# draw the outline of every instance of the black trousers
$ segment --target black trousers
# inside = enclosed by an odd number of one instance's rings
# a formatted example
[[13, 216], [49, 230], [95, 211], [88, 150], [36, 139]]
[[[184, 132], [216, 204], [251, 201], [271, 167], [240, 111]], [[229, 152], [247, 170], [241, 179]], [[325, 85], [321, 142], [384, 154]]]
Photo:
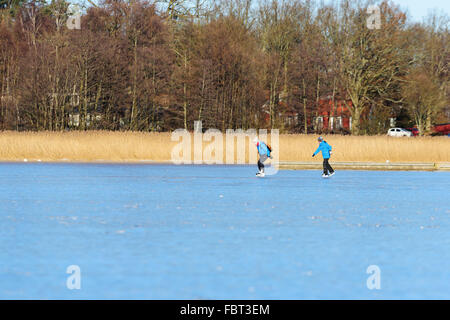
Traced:
[[324, 159], [323, 162], [323, 173], [327, 175], [329, 172], [330, 174], [334, 172], [334, 170], [331, 166], [328, 161], [330, 160], [328, 159]]
[[266, 156], [268, 155], [261, 155], [258, 161], [258, 168], [260, 172], [264, 170], [264, 161], [266, 161], [268, 157]]

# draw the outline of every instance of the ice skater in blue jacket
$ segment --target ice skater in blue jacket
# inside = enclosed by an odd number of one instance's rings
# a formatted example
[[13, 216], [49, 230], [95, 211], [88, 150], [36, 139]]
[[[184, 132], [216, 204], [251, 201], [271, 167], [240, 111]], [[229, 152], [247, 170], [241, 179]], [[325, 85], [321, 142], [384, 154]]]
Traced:
[[258, 168], [259, 172], [255, 174], [258, 176], [264, 177], [265, 173], [264, 172], [264, 163], [268, 158], [272, 158], [271, 155], [271, 150], [269, 146], [265, 143], [263, 141], [259, 141], [256, 135], [252, 142], [256, 145], [258, 151], [259, 157], [258, 164]]
[[329, 163], [329, 159], [332, 153], [332, 147], [327, 142], [322, 139], [324, 138], [320, 136], [318, 139], [319, 145], [317, 149], [313, 154], [312, 157], [314, 157], [317, 153], [322, 152], [323, 160], [323, 173], [322, 177], [328, 177], [334, 175], [334, 170]]

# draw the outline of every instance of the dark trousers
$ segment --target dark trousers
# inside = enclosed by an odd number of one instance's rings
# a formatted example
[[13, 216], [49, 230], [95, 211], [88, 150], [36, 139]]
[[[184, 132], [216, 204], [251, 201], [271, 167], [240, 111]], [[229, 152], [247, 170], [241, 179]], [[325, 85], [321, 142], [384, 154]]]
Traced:
[[258, 168], [260, 172], [264, 170], [264, 161], [266, 161], [268, 157], [266, 156], [268, 155], [261, 155], [258, 161]]
[[331, 166], [328, 161], [330, 160], [328, 159], [324, 159], [323, 162], [323, 172], [326, 176], [327, 175], [329, 171], [330, 174], [334, 172], [334, 170]]

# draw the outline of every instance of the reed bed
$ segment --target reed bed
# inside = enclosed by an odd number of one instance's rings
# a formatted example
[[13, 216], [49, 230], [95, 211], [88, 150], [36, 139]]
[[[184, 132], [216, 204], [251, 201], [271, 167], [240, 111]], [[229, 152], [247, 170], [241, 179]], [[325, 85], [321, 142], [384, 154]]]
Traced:
[[[444, 136], [436, 137], [410, 137], [366, 136], [348, 136], [330, 135], [324, 137], [327, 142], [332, 145], [333, 150], [332, 161], [378, 162], [450, 162], [450, 139]], [[306, 135], [284, 135], [280, 137], [280, 160], [289, 161], [311, 161], [313, 152], [317, 146], [316, 136]]]
[[[72, 161], [76, 162], [105, 161], [110, 162], [171, 161], [171, 154], [173, 147], [179, 142], [171, 141], [171, 133], [116, 132], [106, 131], [66, 132], [18, 132], [6, 131], [0, 133], [0, 161]], [[382, 136], [356, 136], [324, 135], [325, 140], [333, 146], [332, 161], [357, 162], [445, 162], [450, 162], [450, 139], [446, 137], [431, 137], [397, 138]], [[279, 136], [279, 149], [272, 143], [275, 153], [279, 152], [279, 161], [321, 161], [321, 156], [314, 158], [310, 157], [317, 147], [317, 135], [285, 134]], [[246, 152], [245, 162], [253, 162], [256, 156]], [[255, 147], [246, 140], [246, 150], [254, 151]], [[192, 138], [191, 159], [195, 158]], [[226, 148], [225, 136], [222, 144]], [[235, 160], [237, 146], [235, 142]], [[204, 147], [210, 142], [203, 142]], [[227, 160], [224, 152], [224, 162]]]

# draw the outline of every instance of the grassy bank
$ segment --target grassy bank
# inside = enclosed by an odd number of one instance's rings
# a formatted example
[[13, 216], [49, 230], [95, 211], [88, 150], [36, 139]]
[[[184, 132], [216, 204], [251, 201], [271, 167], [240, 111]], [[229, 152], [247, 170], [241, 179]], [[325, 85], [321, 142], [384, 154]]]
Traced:
[[[160, 161], [170, 161], [172, 148], [178, 143], [171, 141], [171, 133], [112, 132], [106, 131], [91, 131], [87, 132], [0, 132], [0, 161], [50, 161], [110, 161], [114, 162], [147, 160]], [[345, 136], [332, 135], [323, 137], [333, 146], [332, 161], [384, 162], [388, 161], [393, 162], [450, 162], [450, 139], [446, 137], [395, 138], [384, 136]], [[322, 161], [320, 156], [313, 159], [311, 155], [317, 146], [316, 135], [279, 135], [279, 161]], [[246, 162], [250, 158], [246, 153]], [[210, 143], [204, 142], [204, 146]], [[254, 151], [254, 145], [250, 150]]]

